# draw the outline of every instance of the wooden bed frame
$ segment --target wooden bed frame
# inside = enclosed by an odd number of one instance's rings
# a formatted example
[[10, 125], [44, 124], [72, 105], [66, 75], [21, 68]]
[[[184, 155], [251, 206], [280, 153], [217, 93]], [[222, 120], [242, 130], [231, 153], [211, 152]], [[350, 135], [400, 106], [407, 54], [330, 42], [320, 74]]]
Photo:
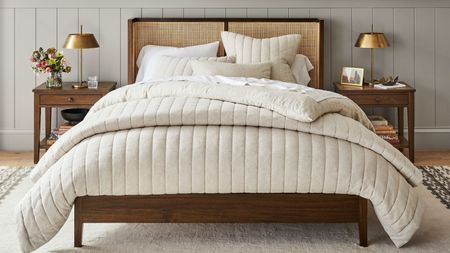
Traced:
[[[82, 247], [83, 223], [312, 223], [357, 223], [359, 228], [359, 245], [367, 247], [367, 199], [358, 196], [337, 194], [310, 194], [290, 193], [283, 194], [261, 193], [242, 193], [238, 194], [189, 194], [130, 196], [85, 196], [75, 198], [75, 205], [74, 247]], [[311, 72], [312, 80], [309, 85], [316, 88], [323, 88], [323, 21], [316, 19], [131, 19], [129, 23], [129, 49], [128, 53], [129, 60], [128, 79], [130, 84], [134, 82], [137, 72], [136, 60], [140, 49], [147, 44], [175, 46], [186, 46], [220, 40], [220, 31], [227, 30], [262, 38], [276, 36], [291, 33], [302, 33], [302, 46], [299, 51], [309, 57], [316, 70]], [[223, 45], [219, 50], [219, 56], [224, 54]]]

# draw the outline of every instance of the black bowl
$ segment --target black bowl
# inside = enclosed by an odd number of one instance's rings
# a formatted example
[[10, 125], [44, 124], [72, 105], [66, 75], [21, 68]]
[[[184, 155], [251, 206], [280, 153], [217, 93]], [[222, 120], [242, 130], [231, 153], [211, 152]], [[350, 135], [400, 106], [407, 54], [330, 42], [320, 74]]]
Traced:
[[61, 114], [62, 118], [69, 122], [70, 125], [75, 125], [82, 121], [88, 113], [89, 109], [75, 108], [71, 109], [65, 109], [61, 111]]

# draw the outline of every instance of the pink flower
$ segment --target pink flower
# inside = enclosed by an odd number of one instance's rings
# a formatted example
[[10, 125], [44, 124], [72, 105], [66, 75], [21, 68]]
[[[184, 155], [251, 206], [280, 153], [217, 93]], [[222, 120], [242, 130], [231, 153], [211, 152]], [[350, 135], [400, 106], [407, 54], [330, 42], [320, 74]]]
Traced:
[[44, 68], [48, 66], [46, 65], [48, 65], [46, 61], [41, 61], [41, 67]]

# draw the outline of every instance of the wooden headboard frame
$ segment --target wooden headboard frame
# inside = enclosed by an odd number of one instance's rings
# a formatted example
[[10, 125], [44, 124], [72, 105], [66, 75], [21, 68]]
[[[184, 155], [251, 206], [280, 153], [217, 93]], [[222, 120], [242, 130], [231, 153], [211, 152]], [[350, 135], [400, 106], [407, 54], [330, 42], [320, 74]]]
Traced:
[[[221, 31], [230, 31], [258, 38], [265, 38], [290, 34], [303, 34], [298, 53], [306, 54], [314, 66], [314, 70], [310, 71], [311, 79], [309, 86], [322, 89], [323, 83], [324, 21], [317, 19], [169, 19], [147, 18], [136, 18], [128, 20], [128, 83], [134, 83], [138, 69], [136, 62], [140, 49], [144, 46], [150, 44], [157, 45], [183, 47], [212, 42], [215, 41], [221, 41], [220, 34]], [[225, 54], [222, 44], [219, 49], [219, 57]]]

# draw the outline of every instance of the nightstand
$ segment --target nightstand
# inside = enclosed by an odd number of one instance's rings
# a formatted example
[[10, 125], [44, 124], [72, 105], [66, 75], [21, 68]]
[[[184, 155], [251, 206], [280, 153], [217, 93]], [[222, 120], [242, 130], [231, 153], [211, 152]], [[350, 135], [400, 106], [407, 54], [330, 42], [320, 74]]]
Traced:
[[[51, 131], [51, 117], [53, 108], [89, 108], [101, 98], [109, 92], [115, 89], [116, 85], [116, 82], [99, 82], [98, 89], [89, 89], [85, 88], [81, 89], [73, 89], [72, 84], [74, 83], [64, 82], [62, 88], [52, 88], [54, 89], [47, 88], [45, 83], [40, 85], [33, 89], [34, 97], [34, 163], [38, 163], [40, 149], [44, 149], [47, 150], [51, 145], [47, 144], [47, 139], [49, 138]], [[45, 137], [40, 141], [41, 121], [41, 108], [45, 108]]]
[[[388, 107], [397, 108], [398, 114], [398, 132], [400, 143], [392, 145], [402, 151], [404, 148], [408, 148], [408, 156], [411, 162], [414, 162], [414, 129], [415, 125], [414, 96], [416, 90], [412, 87], [406, 84], [406, 87], [389, 89], [382, 89], [366, 85], [362, 87], [343, 85], [339, 83], [334, 83], [334, 85], [336, 92], [348, 97], [361, 107]], [[406, 140], [404, 130], [404, 109], [407, 109], [408, 136]]]

